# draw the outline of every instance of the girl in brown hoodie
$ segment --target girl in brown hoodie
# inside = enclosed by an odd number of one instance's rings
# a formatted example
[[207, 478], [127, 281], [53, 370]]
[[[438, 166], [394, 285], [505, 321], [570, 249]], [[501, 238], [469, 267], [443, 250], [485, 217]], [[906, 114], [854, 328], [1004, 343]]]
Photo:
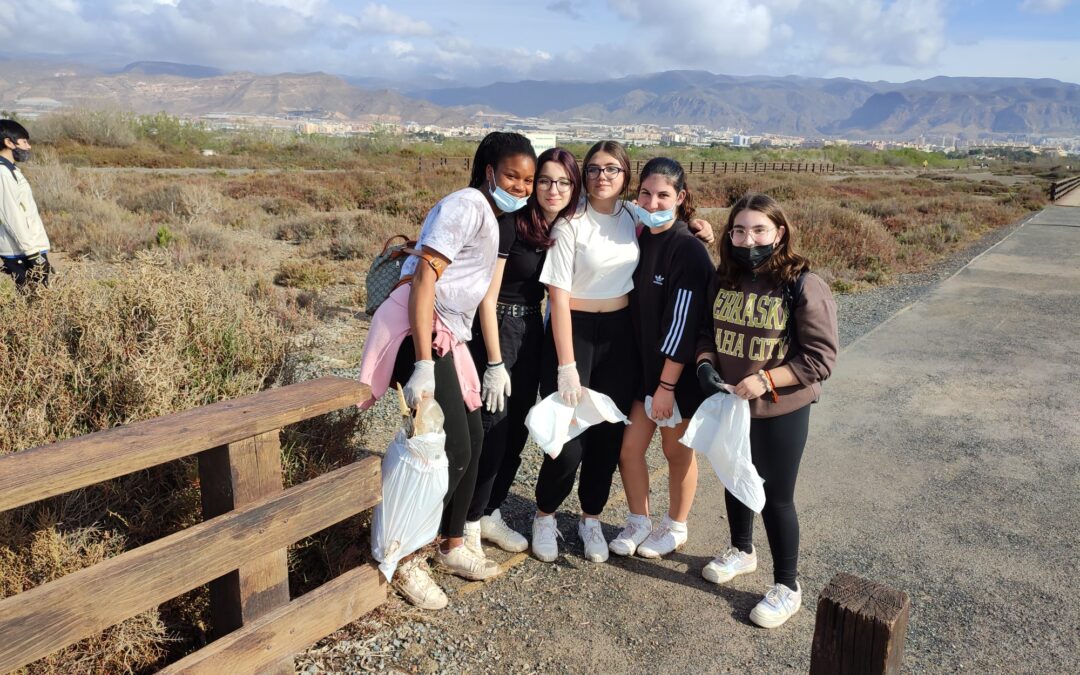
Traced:
[[[764, 481], [766, 501], [762, 515], [774, 562], [774, 584], [749, 616], [754, 623], [769, 628], [781, 625], [801, 607], [801, 589], [797, 580], [799, 526], [793, 499], [797, 474], [807, 435], [810, 407], [820, 396], [820, 383], [830, 375], [838, 350], [836, 306], [826, 282], [811, 272], [809, 262], [796, 251], [796, 230], [774, 198], [761, 194], [748, 194], [733, 205], [719, 243], [720, 260], [709, 296], [709, 319], [698, 341], [697, 376], [706, 396], [727, 389], [750, 403], [750, 437], [752, 462]], [[719, 584], [756, 569], [757, 557], [752, 543], [753, 511], [732, 496], [725, 493], [732, 546], [703, 569], [704, 578]]]

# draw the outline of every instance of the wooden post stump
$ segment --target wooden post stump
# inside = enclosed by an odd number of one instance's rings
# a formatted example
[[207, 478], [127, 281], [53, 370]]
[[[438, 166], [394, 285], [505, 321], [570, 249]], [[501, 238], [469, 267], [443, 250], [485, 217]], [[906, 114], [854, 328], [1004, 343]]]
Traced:
[[838, 573], [820, 594], [817, 608], [815, 632], [813, 638], [810, 671], [811, 675], [854, 674], [900, 674], [911, 600], [907, 594], [877, 583], [844, 573]]

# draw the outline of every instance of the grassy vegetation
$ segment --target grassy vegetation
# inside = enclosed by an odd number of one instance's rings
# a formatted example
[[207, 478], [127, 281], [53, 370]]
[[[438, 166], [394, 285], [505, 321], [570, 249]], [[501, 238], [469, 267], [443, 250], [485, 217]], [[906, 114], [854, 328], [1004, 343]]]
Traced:
[[[441, 196], [466, 184], [467, 172], [455, 166], [417, 171], [417, 155], [468, 156], [474, 148], [464, 143], [405, 145], [397, 138], [329, 139], [265, 133], [221, 134], [161, 116], [142, 117], [106, 114], [45, 119], [32, 127], [38, 158], [24, 168], [33, 186], [55, 249], [63, 257], [54, 286], [29, 299], [16, 293], [7, 278], [0, 279], [0, 320], [9, 328], [0, 343], [0, 454], [255, 391], [311, 375], [302, 368], [315, 358], [339, 318], [359, 315], [363, 308], [363, 272], [388, 237], [417, 231], [426, 212]], [[1015, 221], [1044, 203], [1041, 183], [976, 180], [954, 170], [870, 178], [784, 174], [692, 175], [689, 182], [704, 215], [719, 228], [731, 203], [750, 189], [777, 196], [800, 228], [801, 247], [836, 291], [857, 291], [927, 267], [991, 229]], [[0, 515], [0, 598], [17, 593], [198, 521], [198, 491], [193, 462], [178, 462]], [[34, 672], [149, 671], [204, 640], [206, 592], [199, 590], [35, 664]], [[291, 485], [353, 460], [365, 434], [364, 418], [352, 410], [285, 430], [286, 481]], [[293, 588], [307, 588], [364, 558], [362, 517], [293, 546], [290, 563]], [[161, 167], [253, 167], [261, 170], [241, 175], [220, 171], [181, 173], [88, 170], [74, 165]], [[682, 150], [696, 161], [723, 156], [718, 150]], [[888, 154], [860, 161], [883, 166], [899, 160]], [[908, 165], [921, 167], [922, 155], [899, 156]], [[208, 146], [220, 154], [204, 158], [198, 150]], [[323, 172], [297, 171], [297, 167], [335, 169]]]

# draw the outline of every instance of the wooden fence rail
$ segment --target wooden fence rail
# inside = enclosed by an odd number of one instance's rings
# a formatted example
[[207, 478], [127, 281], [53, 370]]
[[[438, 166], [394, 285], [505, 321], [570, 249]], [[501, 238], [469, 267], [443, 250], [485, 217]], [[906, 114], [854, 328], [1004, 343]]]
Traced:
[[[762, 173], [769, 172], [818, 173], [834, 173], [836, 164], [824, 162], [731, 162], [709, 161], [693, 161], [683, 163], [684, 169], [690, 174]], [[422, 171], [426, 169], [439, 168], [458, 169], [471, 171], [471, 158], [465, 157], [450, 158], [446, 157], [422, 157], [417, 159], [417, 170]], [[632, 164], [633, 172], [639, 174], [646, 161], [635, 160]]]
[[1080, 176], [1076, 176], [1071, 178], [1066, 179], [1052, 183], [1049, 192], [1050, 201], [1053, 202], [1063, 197], [1074, 189], [1080, 186]]
[[186, 456], [198, 455], [204, 522], [79, 571], [0, 601], [0, 673], [14, 670], [209, 582], [215, 642], [166, 669], [170, 672], [292, 672], [292, 654], [386, 601], [386, 587], [377, 569], [369, 564], [353, 570], [290, 602], [286, 553], [288, 545], [376, 505], [381, 499], [379, 458], [368, 458], [286, 490], [282, 484], [279, 436], [281, 427], [354, 404], [364, 395], [357, 381], [328, 377], [261, 393], [0, 457], [0, 512]]

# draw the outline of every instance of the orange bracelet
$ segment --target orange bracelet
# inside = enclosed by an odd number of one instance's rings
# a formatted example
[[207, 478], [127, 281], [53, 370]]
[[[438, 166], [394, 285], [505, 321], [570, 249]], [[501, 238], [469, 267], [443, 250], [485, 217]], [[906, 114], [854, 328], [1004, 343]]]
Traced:
[[769, 371], [765, 369], [764, 374], [768, 381], [770, 386], [770, 390], [772, 394], [772, 399], [774, 403], [778, 403], [778, 396], [774, 382], [772, 377]]

